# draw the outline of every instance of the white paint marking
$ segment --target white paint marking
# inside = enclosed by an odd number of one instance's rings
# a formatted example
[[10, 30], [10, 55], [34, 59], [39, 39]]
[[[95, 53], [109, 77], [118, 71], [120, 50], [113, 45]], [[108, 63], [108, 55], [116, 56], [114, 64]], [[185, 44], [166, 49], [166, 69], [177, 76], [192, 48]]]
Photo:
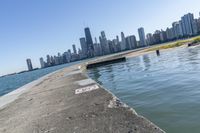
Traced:
[[96, 90], [100, 87], [97, 85], [91, 85], [93, 86], [88, 86], [83, 88], [77, 89], [75, 90], [75, 94], [79, 94], [91, 91], [94, 90]]
[[81, 86], [83, 86], [90, 85], [95, 83], [95, 81], [89, 78], [87, 79], [80, 80], [75, 82], [75, 84], [77, 84]]

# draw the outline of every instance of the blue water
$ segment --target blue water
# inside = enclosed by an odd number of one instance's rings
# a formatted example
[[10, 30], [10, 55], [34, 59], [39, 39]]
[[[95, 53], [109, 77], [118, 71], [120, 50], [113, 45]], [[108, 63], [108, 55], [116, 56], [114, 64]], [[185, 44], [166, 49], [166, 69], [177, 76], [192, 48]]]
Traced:
[[80, 62], [72, 62], [74, 63], [70, 63], [62, 65], [51, 67], [43, 69], [41, 69], [33, 71], [23, 73], [19, 74], [12, 75], [4, 77], [1, 77], [0, 80], [0, 96], [4, 95], [20, 87], [37, 79], [45, 75], [55, 71], [63, 68], [74, 64], [78, 63]]
[[200, 133], [200, 47], [192, 48], [178, 48], [173, 50], [162, 52], [160, 56], [158, 56], [154, 53], [133, 58], [128, 59], [124, 62], [104, 66], [92, 69], [88, 71], [88, 74], [94, 79], [112, 92], [124, 102], [135, 109], [138, 113], [144, 116], [166, 131], [170, 133]]

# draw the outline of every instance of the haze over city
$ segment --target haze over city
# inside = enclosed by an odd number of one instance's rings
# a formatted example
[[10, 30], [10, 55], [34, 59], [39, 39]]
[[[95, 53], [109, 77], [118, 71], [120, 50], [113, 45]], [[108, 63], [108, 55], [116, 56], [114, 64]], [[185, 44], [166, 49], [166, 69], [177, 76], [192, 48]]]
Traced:
[[112, 0], [108, 1], [104, 0], [99, 1], [87, 0], [87, 2], [79, 0], [60, 1], [46, 0], [42, 1], [36, 0], [29, 2], [23, 0], [15, 1], [0, 1], [0, 14], [1, 18], [0, 25], [0, 46], [1, 52], [0, 75], [2, 75], [27, 69], [26, 62], [25, 63], [26, 58], [31, 58], [33, 63], [34, 67], [39, 67], [39, 58], [44, 57], [48, 54], [53, 55], [67, 51], [67, 49], [72, 49], [72, 44], [76, 44], [76, 46], [80, 48], [79, 38], [84, 36], [84, 27], [90, 27], [93, 39], [99, 36], [101, 31], [104, 30], [108, 39], [113, 39], [123, 31], [127, 35], [135, 34], [138, 41], [138, 35], [137, 30], [140, 26], [145, 28], [145, 33], [152, 33], [156, 30], [165, 29], [171, 26], [172, 22], [179, 20], [181, 16], [189, 12], [194, 13], [195, 18], [199, 16], [200, 7], [198, 7], [200, 2], [197, 0], [188, 1], [184, 0], [171, 1], [173, 0], [163, 1], [156, 0], [150, 1], [140, 1], [138, 0], [134, 1], [130, 0], [124, 1], [116, 1]]

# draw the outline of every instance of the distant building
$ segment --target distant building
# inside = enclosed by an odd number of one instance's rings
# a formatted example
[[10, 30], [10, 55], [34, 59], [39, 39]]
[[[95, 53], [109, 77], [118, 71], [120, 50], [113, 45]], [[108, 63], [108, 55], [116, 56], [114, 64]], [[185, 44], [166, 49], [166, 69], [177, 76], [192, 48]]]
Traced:
[[110, 53], [109, 45], [108, 44], [108, 40], [107, 39], [104, 31], [101, 31], [101, 37], [98, 39], [100, 39], [100, 43], [102, 48], [103, 55], [106, 55]]
[[166, 30], [167, 40], [170, 41], [174, 39], [175, 38], [173, 28], [167, 28]]
[[140, 47], [142, 47], [146, 46], [146, 42], [144, 28], [142, 27], [138, 29], [138, 31], [140, 42]]
[[31, 71], [33, 70], [33, 68], [32, 64], [31, 59], [27, 59], [26, 62], [27, 62], [28, 70]]
[[45, 63], [43, 58], [41, 56], [40, 61], [41, 68], [45, 68]]
[[150, 33], [149, 32], [146, 36], [146, 39], [147, 45], [151, 45], [154, 44], [154, 39], [152, 34]]
[[197, 35], [198, 33], [198, 19], [194, 19], [192, 25], [193, 31], [193, 35]]
[[167, 40], [167, 36], [166, 31], [161, 30], [160, 34], [160, 38], [161, 42], [166, 42]]
[[127, 50], [129, 50], [137, 48], [137, 44], [136, 37], [133, 35], [126, 37], [126, 44]]
[[121, 51], [123, 51], [127, 49], [126, 46], [126, 40], [125, 36], [123, 32], [121, 32], [121, 41], [120, 45], [121, 47]]
[[116, 43], [117, 47], [117, 51], [120, 52], [121, 51], [121, 47], [119, 39], [119, 36], [116, 36], [116, 40], [117, 42]]
[[69, 63], [71, 60], [71, 56], [69, 52], [64, 52], [63, 57], [64, 55], [65, 63]]
[[172, 23], [173, 33], [174, 31], [174, 37], [177, 38], [177, 39], [182, 37], [183, 36], [182, 25], [181, 27], [181, 22], [176, 22]]
[[85, 27], [85, 32], [86, 42], [88, 49], [87, 47], [88, 51], [88, 57], [93, 57], [94, 55], [94, 50], [92, 37], [90, 31], [91, 30], [87, 27], [86, 29]]
[[81, 38], [80, 39], [80, 43], [82, 51], [83, 58], [87, 58], [88, 54], [88, 50], [89, 52], [88, 47], [86, 41], [87, 40], [83, 37]]
[[185, 15], [181, 17], [182, 29], [184, 37], [185, 36], [190, 36], [194, 34], [193, 28], [193, 24], [194, 18], [193, 14], [189, 13], [187, 14], [185, 14]]
[[77, 54], [76, 45], [74, 44], [72, 45], [74, 54]]
[[155, 45], [156, 44], [161, 43], [161, 35], [160, 37], [161, 31], [160, 30], [156, 30], [153, 35]]

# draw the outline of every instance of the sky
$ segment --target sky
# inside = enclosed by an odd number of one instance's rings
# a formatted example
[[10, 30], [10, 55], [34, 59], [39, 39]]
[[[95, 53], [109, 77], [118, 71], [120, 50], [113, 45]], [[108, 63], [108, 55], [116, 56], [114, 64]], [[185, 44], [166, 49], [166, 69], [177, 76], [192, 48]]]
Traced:
[[77, 47], [80, 47], [79, 38], [84, 36], [84, 27], [90, 27], [91, 33], [93, 38], [99, 36], [101, 31], [104, 30], [108, 39], [112, 39], [123, 31], [127, 35], [135, 34], [138, 40], [137, 28], [144, 27], [146, 33], [152, 33], [157, 29], [165, 29], [170, 26], [172, 22], [177, 21], [185, 14], [189, 12], [194, 13], [194, 17], [199, 17], [200, 7], [200, 0], [1, 0], [0, 3], [0, 75], [27, 70], [26, 59], [28, 58], [32, 59], [33, 67], [40, 67], [39, 60], [40, 57], [46, 57], [46, 54], [55, 55], [59, 52], [62, 53], [72, 48], [72, 44], [76, 44]]

